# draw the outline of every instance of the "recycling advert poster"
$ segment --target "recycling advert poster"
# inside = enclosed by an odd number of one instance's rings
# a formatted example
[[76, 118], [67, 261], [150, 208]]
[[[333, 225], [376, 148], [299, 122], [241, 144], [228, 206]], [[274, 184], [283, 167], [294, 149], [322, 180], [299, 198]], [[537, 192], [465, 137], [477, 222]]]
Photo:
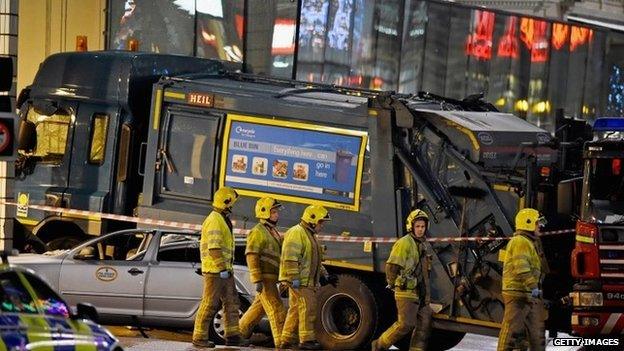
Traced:
[[362, 165], [367, 136], [365, 132], [301, 123], [229, 114], [227, 119], [221, 168], [221, 184], [236, 188], [241, 194], [260, 197], [269, 195], [282, 200], [304, 203], [320, 203], [326, 206], [355, 211], [359, 210], [359, 196]]

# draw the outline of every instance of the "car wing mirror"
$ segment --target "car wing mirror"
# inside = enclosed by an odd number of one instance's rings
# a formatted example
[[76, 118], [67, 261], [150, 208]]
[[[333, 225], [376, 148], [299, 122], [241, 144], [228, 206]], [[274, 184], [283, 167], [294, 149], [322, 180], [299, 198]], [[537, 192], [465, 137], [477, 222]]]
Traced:
[[92, 305], [88, 303], [78, 303], [76, 307], [76, 313], [74, 317], [76, 319], [85, 319], [90, 320], [96, 323], [98, 323], [98, 319], [99, 319], [98, 313], [95, 307]]

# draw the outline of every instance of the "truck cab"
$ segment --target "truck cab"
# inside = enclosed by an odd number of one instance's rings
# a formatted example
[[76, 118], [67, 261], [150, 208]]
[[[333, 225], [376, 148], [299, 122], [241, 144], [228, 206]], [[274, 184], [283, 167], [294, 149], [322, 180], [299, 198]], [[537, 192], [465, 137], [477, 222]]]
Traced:
[[624, 310], [624, 170], [622, 166], [624, 159], [624, 118], [598, 118], [593, 125], [594, 139], [585, 143], [583, 156], [584, 160], [584, 171], [581, 210], [581, 214], [576, 226], [576, 245], [572, 254], [571, 271], [577, 281], [570, 296], [573, 304], [572, 327], [574, 333], [580, 335], [620, 335], [624, 330], [624, 321], [622, 317]]
[[[92, 235], [96, 235], [129, 225], [124, 223], [103, 221], [97, 216], [69, 216], [60, 212], [47, 212], [25, 207], [30, 204], [44, 205], [116, 214], [131, 214], [136, 206], [143, 178], [138, 173], [141, 142], [145, 140], [149, 115], [152, 86], [161, 76], [202, 71], [210, 73], [220, 70], [222, 66], [216, 61], [180, 56], [130, 52], [85, 52], [81, 53], [64, 53], [52, 55], [43, 62], [32, 84], [22, 92], [19, 101], [20, 117], [15, 188], [15, 198], [21, 206], [16, 209], [16, 247], [21, 250], [35, 235], [52, 249], [72, 247]], [[39, 246], [39, 251], [46, 248]]]

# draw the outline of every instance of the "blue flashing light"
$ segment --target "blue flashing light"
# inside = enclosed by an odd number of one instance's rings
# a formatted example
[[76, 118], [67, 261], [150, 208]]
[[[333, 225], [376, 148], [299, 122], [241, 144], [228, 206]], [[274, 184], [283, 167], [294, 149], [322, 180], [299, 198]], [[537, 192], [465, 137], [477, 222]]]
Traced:
[[624, 118], [612, 117], [614, 118], [599, 118], [594, 122], [593, 129], [595, 131], [617, 131], [624, 132]]

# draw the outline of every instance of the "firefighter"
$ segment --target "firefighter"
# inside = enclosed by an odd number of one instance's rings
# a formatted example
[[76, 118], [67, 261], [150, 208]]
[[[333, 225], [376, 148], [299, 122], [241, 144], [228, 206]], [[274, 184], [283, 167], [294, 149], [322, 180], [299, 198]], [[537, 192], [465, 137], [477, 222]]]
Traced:
[[298, 332], [299, 349], [308, 350], [317, 350], [322, 348], [316, 337], [314, 328], [317, 310], [317, 299], [316, 295], [319, 285], [328, 283], [335, 286], [338, 278], [334, 275], [328, 275], [321, 263], [322, 259], [321, 247], [318, 242], [315, 235], [321, 231], [325, 222], [331, 220], [328, 211], [322, 206], [310, 205], [303, 212], [300, 223], [289, 229], [285, 234], [281, 257], [279, 280], [288, 285], [289, 295], [289, 306], [280, 341], [282, 348], [290, 348], [296, 345]]
[[238, 198], [238, 193], [231, 187], [222, 187], [215, 192], [213, 202], [213, 210], [203, 222], [202, 227], [200, 244], [201, 266], [204, 283], [203, 296], [196, 316], [192, 340], [193, 345], [201, 347], [214, 347], [214, 343], [208, 340], [210, 323], [213, 317], [219, 310], [222, 304], [224, 309], [224, 328], [226, 345], [247, 346], [249, 341], [241, 337], [239, 330], [239, 322], [238, 318], [239, 302], [233, 275], [233, 260], [235, 245], [230, 217], [232, 207]]
[[389, 257], [386, 263], [386, 278], [389, 288], [394, 291], [398, 317], [396, 322], [377, 339], [372, 342], [372, 351], [387, 349], [399, 341], [406, 335], [412, 331], [410, 351], [426, 349], [430, 330], [432, 311], [430, 307], [429, 260], [425, 244], [429, 220], [427, 214], [419, 208], [409, 214], [406, 221], [406, 229], [408, 234], [399, 239], [393, 246]]
[[541, 281], [548, 269], [546, 261], [538, 234], [546, 222], [536, 209], [527, 208], [519, 211], [515, 219], [516, 231], [506, 247], [503, 269], [502, 292], [505, 309], [498, 342], [498, 350], [526, 349], [528, 339], [531, 351], [545, 350], [544, 305], [542, 299]]
[[255, 214], [260, 223], [253, 227], [247, 239], [246, 254], [246, 259], [250, 274], [251, 281], [255, 286], [257, 294], [253, 302], [240, 321], [241, 334], [246, 338], [250, 337], [253, 329], [260, 321], [266, 311], [270, 324], [275, 346], [281, 345], [279, 341], [286, 314], [286, 310], [282, 303], [277, 287], [282, 240], [276, 228], [279, 217], [279, 211], [282, 207], [281, 203], [270, 197], [265, 197], [258, 200], [255, 207]]

